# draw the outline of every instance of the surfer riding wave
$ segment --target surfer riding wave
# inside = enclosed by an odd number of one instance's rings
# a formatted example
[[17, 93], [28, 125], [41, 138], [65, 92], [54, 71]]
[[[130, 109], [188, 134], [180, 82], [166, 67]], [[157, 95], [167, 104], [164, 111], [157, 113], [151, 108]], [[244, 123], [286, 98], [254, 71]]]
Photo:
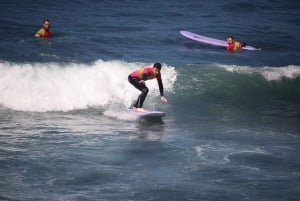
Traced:
[[141, 91], [141, 93], [138, 98], [136, 102], [133, 106], [134, 106], [136, 111], [140, 112], [144, 112], [143, 105], [149, 90], [145, 83], [147, 80], [156, 78], [158, 83], [160, 93], [161, 97], [161, 101], [164, 103], [167, 103], [167, 99], [164, 96], [163, 84], [162, 81], [160, 72], [161, 68], [162, 67], [160, 63], [156, 63], [151, 67], [147, 67], [139, 69], [131, 73], [128, 77], [128, 81], [136, 88]]

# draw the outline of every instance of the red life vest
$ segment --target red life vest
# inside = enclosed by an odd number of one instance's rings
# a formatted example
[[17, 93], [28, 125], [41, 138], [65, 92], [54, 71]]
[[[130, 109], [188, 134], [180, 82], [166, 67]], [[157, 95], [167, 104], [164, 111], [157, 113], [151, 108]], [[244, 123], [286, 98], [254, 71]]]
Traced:
[[232, 43], [228, 44], [227, 51], [232, 52], [234, 52], [242, 50], [242, 46], [240, 42], [235, 41]]
[[44, 29], [44, 33], [43, 37], [45, 38], [49, 38], [53, 36], [53, 34], [48, 30]]

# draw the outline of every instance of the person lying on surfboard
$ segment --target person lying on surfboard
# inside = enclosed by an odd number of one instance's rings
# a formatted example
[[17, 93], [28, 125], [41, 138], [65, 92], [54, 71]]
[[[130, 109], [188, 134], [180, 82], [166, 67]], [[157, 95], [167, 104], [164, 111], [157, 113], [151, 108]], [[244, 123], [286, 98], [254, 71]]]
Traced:
[[242, 50], [242, 47], [244, 47], [247, 45], [243, 42], [241, 42], [235, 41], [235, 40], [233, 36], [228, 36], [227, 39], [228, 44], [227, 49], [228, 52], [237, 52]]
[[160, 93], [161, 97], [161, 101], [164, 103], [167, 103], [167, 99], [164, 96], [163, 84], [162, 81], [160, 72], [161, 68], [162, 67], [160, 63], [156, 63], [151, 67], [146, 67], [136, 70], [133, 72], [129, 74], [128, 79], [129, 83], [130, 83], [136, 88], [142, 92], [139, 96], [136, 102], [133, 106], [138, 112], [144, 112], [143, 105], [144, 102], [149, 90], [145, 83], [145, 81], [156, 78], [158, 83]]

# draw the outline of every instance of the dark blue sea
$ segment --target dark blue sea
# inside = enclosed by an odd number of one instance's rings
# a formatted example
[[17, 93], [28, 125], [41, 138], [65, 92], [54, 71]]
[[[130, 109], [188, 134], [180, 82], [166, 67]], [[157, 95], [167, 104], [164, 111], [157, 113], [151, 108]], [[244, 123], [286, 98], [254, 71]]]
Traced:
[[[101, 0], [55, 0], [51, 1], [29, 0], [1, 0], [0, 5], [0, 201], [7, 201], [300, 201], [300, 0], [229, 0], [225, 1], [209, 0], [189, 1]], [[150, 90], [144, 105], [145, 109], [165, 111], [166, 116], [162, 118], [137, 118], [129, 114], [127, 110], [140, 93], [127, 82], [127, 75], [134, 70], [157, 62], [162, 63], [162, 76], [168, 104], [161, 103], [157, 84], [155, 80], [146, 81]], [[246, 51], [230, 54], [224, 48], [201, 44], [180, 36], [181, 29], [214, 38], [226, 40], [228, 35], [233, 35], [237, 40], [261, 49], [261, 51]], [[40, 29], [44, 18], [50, 19], [54, 37], [49, 39], [34, 38], [34, 34]]]

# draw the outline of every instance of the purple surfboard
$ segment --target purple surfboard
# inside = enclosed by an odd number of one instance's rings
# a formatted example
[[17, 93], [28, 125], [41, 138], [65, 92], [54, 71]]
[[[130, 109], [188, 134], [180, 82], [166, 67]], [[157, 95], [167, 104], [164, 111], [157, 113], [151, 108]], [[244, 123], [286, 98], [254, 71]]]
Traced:
[[[198, 42], [206, 44], [214, 45], [216, 46], [227, 47], [228, 45], [227, 41], [223, 40], [216, 39], [197, 34], [187, 31], [180, 31], [181, 35], [185, 36], [185, 37]], [[250, 50], [261, 50], [251, 46], [246, 46], [241, 49]]]
[[165, 113], [161, 111], [147, 111], [147, 110], [144, 112], [137, 112], [136, 110], [132, 109], [128, 109], [129, 113], [137, 117], [161, 117], [165, 116]]

